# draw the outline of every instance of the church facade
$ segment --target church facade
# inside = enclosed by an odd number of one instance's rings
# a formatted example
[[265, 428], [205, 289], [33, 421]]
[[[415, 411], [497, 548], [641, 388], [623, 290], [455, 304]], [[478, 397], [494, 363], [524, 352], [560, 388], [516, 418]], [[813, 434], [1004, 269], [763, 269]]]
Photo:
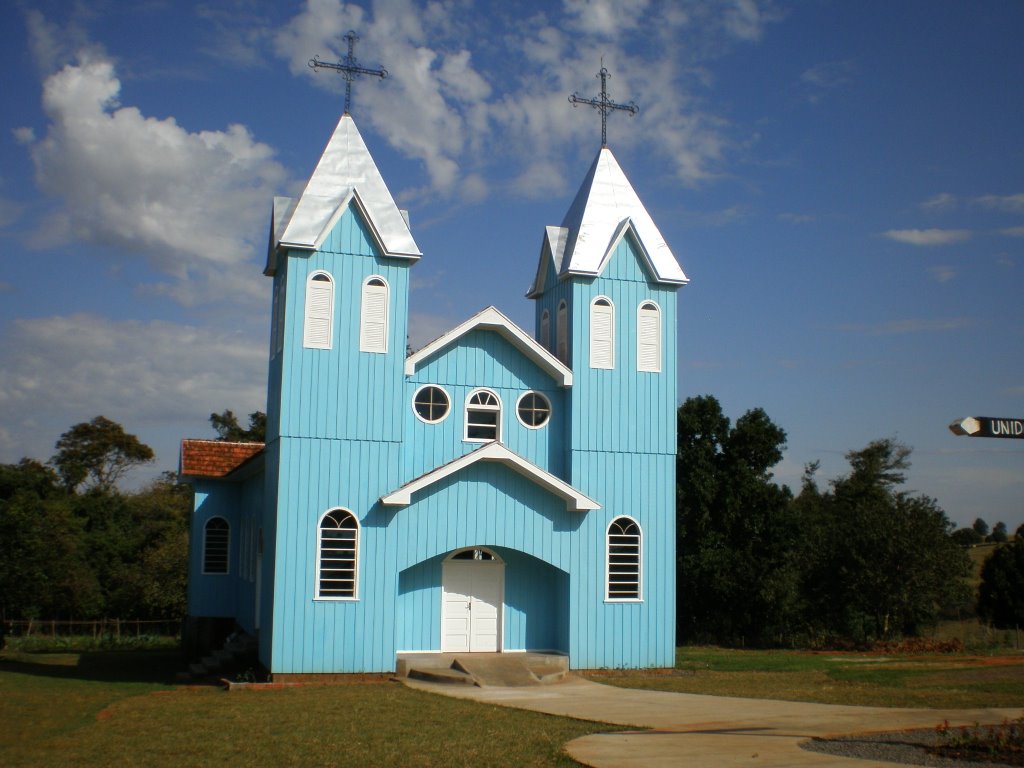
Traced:
[[545, 228], [536, 275], [527, 295], [535, 304], [535, 327], [530, 333], [490, 306], [412, 354], [406, 349], [410, 271], [422, 256], [405, 217], [395, 203], [350, 115], [343, 115], [300, 198], [275, 198], [265, 273], [273, 281], [266, 445], [184, 440], [180, 475], [194, 486], [188, 601], [189, 622], [230, 621], [258, 638], [260, 661], [272, 675], [392, 671], [402, 652], [484, 652], [551, 651], [567, 654], [571, 668], [634, 668], [674, 666], [675, 596], [675, 450], [677, 291], [688, 279], [609, 149], [602, 146], [562, 224]]

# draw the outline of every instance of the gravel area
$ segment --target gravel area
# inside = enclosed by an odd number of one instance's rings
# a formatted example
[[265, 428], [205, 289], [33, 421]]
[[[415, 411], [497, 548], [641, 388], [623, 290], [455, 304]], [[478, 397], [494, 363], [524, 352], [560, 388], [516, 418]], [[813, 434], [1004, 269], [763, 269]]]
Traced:
[[802, 748], [809, 751], [860, 759], [913, 765], [934, 766], [938, 768], [978, 768], [983, 765], [989, 768], [1014, 768], [1003, 763], [980, 762], [944, 758], [927, 753], [923, 747], [938, 745], [938, 736], [934, 729], [917, 730], [863, 735], [830, 739], [815, 739], [801, 744]]

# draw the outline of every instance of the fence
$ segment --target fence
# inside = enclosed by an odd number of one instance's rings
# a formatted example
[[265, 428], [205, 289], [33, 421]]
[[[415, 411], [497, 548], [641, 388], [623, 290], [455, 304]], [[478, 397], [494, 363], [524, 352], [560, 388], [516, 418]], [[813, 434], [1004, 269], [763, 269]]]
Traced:
[[116, 640], [129, 637], [156, 636], [179, 636], [181, 628], [180, 620], [167, 620], [109, 619], [105, 618], [94, 620], [11, 620], [3, 622], [3, 634], [14, 637], [75, 637], [90, 636], [94, 638], [112, 637]]

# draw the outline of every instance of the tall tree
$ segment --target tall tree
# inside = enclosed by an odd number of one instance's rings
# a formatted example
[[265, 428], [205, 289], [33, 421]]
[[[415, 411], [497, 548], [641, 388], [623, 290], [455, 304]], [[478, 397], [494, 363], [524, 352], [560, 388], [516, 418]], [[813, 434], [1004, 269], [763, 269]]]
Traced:
[[975, 519], [975, 520], [972, 526], [973, 530], [977, 532], [982, 538], [988, 536], [989, 532], [989, 527], [986, 521], [979, 517]]
[[77, 424], [61, 435], [55, 446], [57, 451], [50, 462], [57, 470], [69, 492], [74, 492], [84, 484], [88, 487], [103, 492], [110, 491], [127, 471], [136, 466], [150, 462], [154, 459], [154, 451], [132, 434], [126, 433], [121, 425], [102, 416], [97, 416], [91, 421]]
[[852, 472], [832, 482], [832, 492], [818, 495], [816, 531], [804, 553], [808, 563], [804, 591], [808, 598], [808, 623], [826, 636], [849, 638], [860, 643], [915, 633], [935, 619], [945, 605], [963, 601], [969, 561], [966, 553], [951, 536], [952, 524], [933, 499], [900, 491], [912, 450], [898, 442], [888, 439], [871, 442], [866, 448], [846, 454]]
[[677, 496], [678, 570], [677, 607], [678, 635], [689, 640], [708, 639], [723, 642], [778, 643], [787, 633], [796, 608], [796, 572], [793, 552], [797, 530], [790, 509], [790, 491], [774, 483], [770, 469], [781, 460], [786, 434], [760, 409], [749, 410], [732, 426], [714, 396], [690, 398], [678, 409]]
[[980, 616], [1000, 628], [1014, 628], [1024, 626], [1024, 540], [1018, 538], [1011, 543], [997, 547], [983, 564], [979, 591], [978, 610]]
[[248, 427], [244, 428], [240, 426], [237, 416], [228, 408], [219, 414], [211, 413], [209, 419], [211, 425], [218, 436], [218, 440], [230, 442], [266, 442], [266, 414], [260, 411], [250, 412]]
[[1006, 522], [998, 521], [987, 538], [988, 541], [996, 543], [1005, 543], [1008, 539], [1008, 531]]

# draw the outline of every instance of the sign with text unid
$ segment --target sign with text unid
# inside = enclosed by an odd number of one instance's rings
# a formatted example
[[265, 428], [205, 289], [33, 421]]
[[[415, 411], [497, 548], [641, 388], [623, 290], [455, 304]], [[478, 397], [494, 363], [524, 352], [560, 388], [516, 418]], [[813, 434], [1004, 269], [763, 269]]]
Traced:
[[977, 416], [979, 417], [968, 417], [950, 424], [949, 428], [954, 434], [963, 436], [1020, 439], [1024, 439], [1024, 419], [1018, 418], [998, 418]]

